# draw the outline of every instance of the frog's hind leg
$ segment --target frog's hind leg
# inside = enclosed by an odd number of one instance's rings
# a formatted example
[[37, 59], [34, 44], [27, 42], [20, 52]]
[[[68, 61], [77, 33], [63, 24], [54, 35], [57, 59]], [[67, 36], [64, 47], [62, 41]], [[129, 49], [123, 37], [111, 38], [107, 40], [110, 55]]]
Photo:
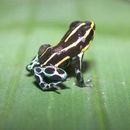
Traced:
[[67, 76], [67, 74], [63, 69], [56, 67], [52, 65], [48, 65], [50, 66], [41, 67], [43, 68], [39, 67], [35, 67], [34, 69], [34, 73], [36, 80], [40, 87], [41, 88], [44, 90], [59, 89], [61, 88], [58, 86], [58, 85], [66, 80]]
[[44, 68], [39, 67], [35, 67], [34, 69], [34, 73], [36, 80], [36, 81], [41, 89], [44, 90], [58, 89], [59, 89], [58, 84], [59, 84], [63, 81], [53, 82], [47, 83], [46, 81], [47, 79], [45, 75], [45, 72]]
[[38, 55], [34, 57], [31, 61], [31, 63], [26, 66], [26, 70], [32, 73], [33, 73], [34, 66], [35, 67], [40, 65], [38, 61]]

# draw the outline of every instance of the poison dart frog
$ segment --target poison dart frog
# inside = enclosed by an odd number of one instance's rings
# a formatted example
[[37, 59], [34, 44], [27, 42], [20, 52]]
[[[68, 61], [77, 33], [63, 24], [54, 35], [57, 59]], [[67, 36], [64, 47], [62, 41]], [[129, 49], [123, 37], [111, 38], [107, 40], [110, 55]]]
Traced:
[[94, 36], [95, 30], [95, 23], [92, 21], [75, 21], [71, 23], [69, 29], [58, 44], [54, 46], [52, 46], [49, 44], [43, 44], [39, 49], [38, 53], [33, 59], [30, 64], [29, 63], [26, 67], [27, 71], [28, 71], [34, 75], [39, 86], [42, 90], [58, 89], [59, 88], [58, 85], [63, 82], [67, 79], [67, 72], [64, 70], [72, 63], [73, 63], [77, 81], [77, 85], [83, 87], [81, 86], [85, 86], [85, 83], [82, 74], [81, 69], [82, 65], [82, 61], [84, 53], [89, 47], [92, 40]]

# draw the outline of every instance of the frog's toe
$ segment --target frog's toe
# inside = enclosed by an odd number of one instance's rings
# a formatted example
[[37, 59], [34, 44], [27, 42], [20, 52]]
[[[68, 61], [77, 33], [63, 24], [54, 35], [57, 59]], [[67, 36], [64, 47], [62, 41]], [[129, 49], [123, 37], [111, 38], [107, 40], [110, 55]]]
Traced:
[[45, 91], [50, 89], [50, 87], [47, 83], [41, 82], [39, 85], [42, 90]]
[[93, 87], [92, 80], [91, 78], [86, 81], [85, 82], [85, 86], [88, 87]]
[[59, 88], [60, 87], [52, 83], [48, 84], [48, 83], [43, 82], [39, 84], [40, 88], [44, 91], [54, 90], [58, 90]]
[[26, 66], [26, 70], [32, 73], [33, 73], [33, 70], [34, 68], [39, 66], [40, 64], [38, 61], [38, 56], [35, 56], [31, 61], [31, 63]]
[[26, 66], [26, 70], [30, 72], [32, 72], [33, 69], [31, 64], [30, 64]]
[[92, 87], [93, 85], [92, 84], [92, 80], [90, 79], [86, 80], [88, 81], [81, 80], [76, 82], [76, 85], [80, 87]]
[[35, 65], [35, 67], [31, 64], [33, 63], [30, 64], [26, 66], [26, 70], [31, 73], [35, 72], [34, 71], [34, 68], [37, 66], [38, 68], [39, 65]]

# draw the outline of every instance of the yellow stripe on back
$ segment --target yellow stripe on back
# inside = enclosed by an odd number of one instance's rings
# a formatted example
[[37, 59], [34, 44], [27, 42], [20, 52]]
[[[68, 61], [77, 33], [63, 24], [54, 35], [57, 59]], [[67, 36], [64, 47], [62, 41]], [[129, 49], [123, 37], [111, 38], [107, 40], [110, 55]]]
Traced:
[[66, 43], [67, 41], [78, 29], [84, 25], [86, 24], [84, 23], [81, 24], [75, 28], [65, 40]]
[[88, 43], [88, 45], [84, 47], [81, 51], [82, 52], [84, 52], [88, 49], [89, 45]]
[[95, 22], [91, 21], [91, 28], [93, 28], [95, 24], [93, 23]]
[[[87, 31], [86, 32], [84, 36], [82, 37], [86, 38], [87, 38], [87, 37], [89, 34], [91, 30], [94, 26], [94, 22], [92, 20], [91, 22], [91, 28]], [[92, 40], [90, 40], [88, 44], [81, 50], [81, 52], [85, 52], [88, 48], [89, 47]]]

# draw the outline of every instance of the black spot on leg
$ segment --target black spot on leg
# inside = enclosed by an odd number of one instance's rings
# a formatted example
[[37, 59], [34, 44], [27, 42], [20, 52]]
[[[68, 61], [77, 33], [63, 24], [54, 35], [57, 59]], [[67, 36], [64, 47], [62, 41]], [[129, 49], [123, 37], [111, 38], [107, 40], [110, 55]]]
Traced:
[[54, 86], [54, 84], [52, 83], [50, 83], [50, 88], [53, 88]]
[[49, 78], [53, 81], [61, 81], [62, 80], [60, 76], [56, 75], [54, 75]]
[[41, 68], [37, 68], [35, 69], [39, 74], [41, 72]]
[[53, 74], [55, 70], [54, 68], [49, 67], [45, 69], [45, 72], [48, 74]]
[[43, 83], [41, 83], [40, 86], [43, 90], [45, 88], [45, 84]]
[[64, 74], [64, 71], [61, 69], [57, 69], [57, 72], [60, 74]]

